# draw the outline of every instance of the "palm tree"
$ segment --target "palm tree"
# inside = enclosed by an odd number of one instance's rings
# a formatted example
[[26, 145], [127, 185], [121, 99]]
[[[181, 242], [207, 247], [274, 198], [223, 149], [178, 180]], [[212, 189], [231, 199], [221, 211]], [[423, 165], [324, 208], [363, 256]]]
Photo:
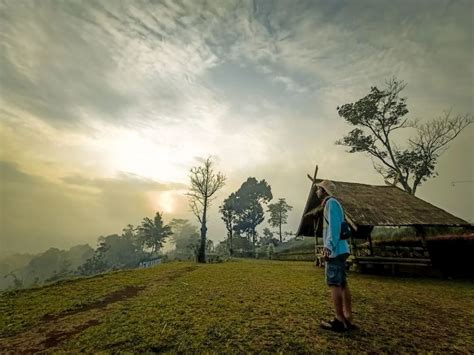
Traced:
[[173, 234], [170, 226], [163, 223], [162, 214], [157, 212], [153, 220], [147, 217], [145, 217], [139, 227], [140, 237], [142, 240], [144, 245], [149, 248], [152, 248], [152, 252], [155, 253], [160, 249], [161, 249], [166, 238]]

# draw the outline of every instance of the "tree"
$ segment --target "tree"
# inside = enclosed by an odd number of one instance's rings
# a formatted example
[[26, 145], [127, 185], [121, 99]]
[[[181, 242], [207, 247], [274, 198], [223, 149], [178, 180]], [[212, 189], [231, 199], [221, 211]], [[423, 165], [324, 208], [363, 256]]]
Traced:
[[23, 281], [15, 275], [13, 271], [12, 271], [3, 277], [6, 278], [9, 276], [11, 276], [13, 280], [13, 288], [15, 289], [19, 289], [23, 287]]
[[164, 242], [172, 233], [171, 227], [169, 225], [165, 225], [162, 218], [162, 214], [157, 212], [153, 220], [147, 217], [143, 219], [141, 224], [138, 228], [139, 232], [139, 237], [142, 241], [145, 246], [152, 249], [152, 252], [155, 253], [162, 248]]
[[288, 213], [290, 211], [294, 208], [286, 203], [285, 198], [280, 198], [278, 202], [273, 204], [268, 204], [268, 212], [270, 212], [270, 218], [269, 223], [273, 228], [279, 227], [279, 234], [280, 242], [282, 242], [282, 225], [287, 223]]
[[253, 249], [255, 249], [257, 234], [256, 229], [258, 225], [264, 221], [264, 211], [262, 205], [267, 203], [273, 198], [270, 185], [264, 180], [258, 181], [253, 177], [249, 177], [241, 186], [235, 194], [235, 199], [234, 206], [236, 213], [236, 222], [234, 228], [234, 230], [244, 233], [246, 233], [247, 237], [252, 240]]
[[213, 167], [213, 163], [210, 157], [205, 160], [201, 166], [193, 167], [190, 171], [190, 177], [191, 183], [190, 192], [187, 193], [191, 209], [193, 213], [201, 224], [200, 233], [200, 243], [197, 260], [200, 263], [206, 263], [206, 253], [207, 213], [212, 201], [215, 199], [215, 193], [225, 185], [225, 177], [221, 172], [215, 173]]
[[226, 240], [222, 241], [220, 241], [216, 246], [214, 250], [215, 253], [219, 255], [224, 256], [229, 255], [229, 250], [228, 241]]
[[267, 227], [266, 226], [263, 230], [263, 235], [260, 240], [260, 245], [265, 246], [267, 246], [271, 244], [274, 246], [278, 245], [279, 244], [279, 240], [275, 238], [274, 237], [274, 233]]
[[[289, 241], [290, 240], [294, 239], [296, 240], [298, 239], [292, 231], [285, 231], [284, 236], [285, 236], [285, 240]], [[293, 237], [295, 238], [292, 238]]]
[[[338, 114], [350, 124], [356, 127], [335, 144], [349, 147], [349, 153], [361, 152], [366, 153], [371, 157], [375, 170], [382, 175], [388, 184], [388, 179], [394, 179], [390, 184], [394, 185], [401, 184], [404, 190], [413, 195], [416, 193], [417, 187], [430, 178], [437, 175], [435, 168], [441, 154], [448, 148], [448, 144], [459, 135], [461, 131], [473, 122], [473, 116], [468, 114], [452, 116], [450, 111], [437, 119], [421, 124], [416, 121], [409, 121], [406, 117], [408, 111], [405, 97], [401, 97], [400, 93], [407, 86], [404, 82], [394, 78], [387, 82], [387, 86], [384, 90], [380, 90], [376, 87], [372, 87], [369, 94], [354, 103], [345, 104], [337, 108]], [[407, 148], [399, 148], [393, 140], [393, 132], [399, 129], [412, 127], [417, 131], [415, 136], [408, 140]]]
[[85, 263], [78, 268], [79, 274], [84, 275], [91, 275], [99, 273], [106, 271], [110, 267], [105, 259], [105, 253], [111, 248], [103, 241], [104, 237], [99, 237], [99, 244], [92, 257], [88, 259]]
[[233, 231], [237, 216], [237, 213], [235, 205], [236, 203], [236, 197], [235, 193], [233, 193], [225, 199], [223, 203], [219, 208], [219, 211], [222, 215], [222, 219], [225, 223], [227, 231], [229, 253], [231, 257], [233, 254]]
[[273, 238], [274, 233], [267, 227], [266, 226], [263, 230], [263, 238], [266, 240], [271, 241]]
[[128, 224], [122, 231], [122, 235], [123, 237], [128, 239], [133, 240], [136, 238], [136, 233], [137, 229], [131, 224]]
[[136, 254], [139, 255], [143, 254], [145, 245], [144, 244], [144, 239], [140, 233], [140, 227], [135, 227], [131, 224], [129, 224], [122, 230], [122, 234], [121, 237], [130, 244], [130, 253]]
[[186, 256], [194, 255], [194, 251], [199, 244], [200, 236], [196, 226], [190, 224], [187, 219], [173, 219], [170, 223], [173, 233], [171, 236], [171, 240], [175, 247], [175, 252], [177, 256]]
[[251, 243], [248, 238], [241, 236], [239, 232], [237, 230], [233, 237], [233, 241], [234, 251], [246, 251], [251, 250], [252, 246]]
[[214, 243], [211, 239], [207, 239], [206, 251], [207, 253], [211, 253], [215, 251]]

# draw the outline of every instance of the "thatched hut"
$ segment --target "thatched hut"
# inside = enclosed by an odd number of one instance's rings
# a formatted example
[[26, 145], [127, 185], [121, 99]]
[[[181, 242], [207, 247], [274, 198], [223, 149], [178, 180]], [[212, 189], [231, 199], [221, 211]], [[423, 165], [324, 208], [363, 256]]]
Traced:
[[[430, 266], [431, 262], [425, 239], [425, 228], [435, 226], [471, 226], [468, 222], [449, 213], [417, 197], [409, 194], [397, 187], [384, 185], [380, 186], [349, 182], [333, 181], [337, 188], [336, 197], [344, 207], [346, 218], [353, 231], [351, 241], [353, 258], [352, 262], [359, 266], [380, 264], [385, 265], [407, 265]], [[318, 244], [318, 238], [322, 238], [322, 213], [321, 202], [317, 197], [315, 183], [323, 180], [312, 178], [308, 176], [313, 181], [296, 236], [312, 236], [316, 238], [316, 263], [320, 265], [323, 263], [321, 256], [322, 246]], [[375, 226], [409, 226], [414, 227], [421, 242], [421, 247], [389, 248], [377, 248], [373, 246], [371, 234]], [[360, 243], [360, 239], [364, 239], [367, 243]]]

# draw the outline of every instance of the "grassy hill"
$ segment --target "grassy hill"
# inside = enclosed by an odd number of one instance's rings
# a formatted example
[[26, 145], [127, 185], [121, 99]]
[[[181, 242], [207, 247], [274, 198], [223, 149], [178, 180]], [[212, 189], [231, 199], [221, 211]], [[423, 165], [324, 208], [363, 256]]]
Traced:
[[238, 260], [224, 263], [201, 265], [185, 262], [168, 263], [151, 269], [116, 272], [86, 279], [71, 280], [40, 288], [0, 294], [0, 350], [33, 351], [103, 351], [107, 352], [126, 351], [140, 352], [147, 351], [175, 352], [180, 351], [202, 352], [207, 350], [230, 352], [307, 352], [334, 351], [409, 352], [418, 351], [443, 353], [449, 351], [474, 352], [474, 284], [469, 282], [413, 278], [393, 278], [355, 274], [350, 275], [356, 319], [360, 330], [344, 335], [329, 333], [318, 328], [320, 318], [328, 318], [332, 315], [328, 289], [324, 284], [323, 269], [317, 269], [309, 262], [297, 262]]

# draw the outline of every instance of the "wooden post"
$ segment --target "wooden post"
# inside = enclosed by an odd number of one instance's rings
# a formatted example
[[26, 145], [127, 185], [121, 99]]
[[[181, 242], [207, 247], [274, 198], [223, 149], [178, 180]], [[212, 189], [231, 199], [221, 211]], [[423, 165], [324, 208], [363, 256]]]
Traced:
[[426, 233], [423, 227], [419, 225], [417, 225], [415, 226], [416, 236], [420, 238], [422, 245], [425, 249], [426, 245], [426, 238], [425, 240]]
[[[313, 218], [313, 223], [315, 242], [315, 265], [320, 267], [319, 263], [320, 265], [319, 259], [317, 254], [318, 246], [318, 238], [317, 234], [319, 225], [319, 220], [318, 218], [317, 222], [315, 218]], [[318, 164], [317, 166], [316, 164], [314, 173], [312, 178], [308, 173], [307, 176], [312, 182], [311, 188], [310, 191], [313, 192], [313, 187], [316, 183], [316, 179], [318, 171]], [[318, 215], [314, 216], [315, 217]]]
[[356, 246], [354, 236], [355, 231], [352, 231], [350, 236], [350, 240], [352, 248], [352, 255], [356, 256]]
[[314, 251], [315, 257], [315, 266], [318, 266], [317, 251], [317, 243], [316, 226], [316, 222], [313, 218], [314, 238], [315, 236], [315, 247]]
[[429, 256], [429, 251], [427, 247], [426, 236], [426, 232], [422, 225], [415, 225], [416, 236], [419, 238], [420, 238], [421, 243], [424, 250], [424, 255], [429, 257], [431, 259], [430, 254]]
[[313, 177], [311, 177], [308, 173], [307, 176], [312, 182], [312, 184], [311, 188], [315, 183], [316, 185], [316, 178], [318, 170], [318, 165], [316, 165]]
[[371, 234], [373, 227], [369, 227], [366, 232], [367, 237], [369, 242], [369, 247], [371, 257], [372, 256], [374, 255]]
[[315, 264], [316, 266], [320, 266], [319, 258], [317, 253], [318, 249], [318, 235], [317, 235], [319, 224], [319, 218], [316, 222], [316, 218], [313, 218], [314, 235], [315, 239]]
[[318, 244], [318, 235], [319, 223], [319, 219], [320, 218], [316, 219], [317, 218], [313, 219], [314, 230], [315, 242], [317, 246]]

